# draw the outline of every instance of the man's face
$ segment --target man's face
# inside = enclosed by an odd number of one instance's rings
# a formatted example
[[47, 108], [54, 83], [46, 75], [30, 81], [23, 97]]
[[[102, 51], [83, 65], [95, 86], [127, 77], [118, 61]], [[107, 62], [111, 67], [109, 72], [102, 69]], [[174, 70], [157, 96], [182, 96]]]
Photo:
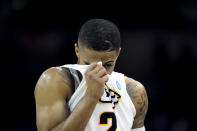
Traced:
[[97, 51], [90, 49], [86, 47], [78, 47], [76, 43], [75, 45], [75, 49], [78, 59], [78, 64], [87, 65], [88, 65], [94, 62], [96, 63], [100, 61], [102, 61], [102, 65], [104, 66], [108, 73], [108, 74], [112, 74], [111, 73], [114, 69], [116, 62], [117, 59], [119, 55], [120, 51], [120, 48], [119, 50], [107, 51]]

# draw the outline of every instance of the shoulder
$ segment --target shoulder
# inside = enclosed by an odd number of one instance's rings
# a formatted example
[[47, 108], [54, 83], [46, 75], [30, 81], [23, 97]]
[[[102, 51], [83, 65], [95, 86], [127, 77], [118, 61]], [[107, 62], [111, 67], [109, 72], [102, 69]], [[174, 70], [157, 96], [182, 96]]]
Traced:
[[135, 91], [140, 92], [144, 92], [145, 90], [144, 86], [139, 82], [138, 81], [133, 79], [126, 76], [125, 75], [125, 79], [126, 87], [129, 94], [130, 92], [133, 96], [132, 92]]
[[147, 92], [146, 91], [143, 85], [139, 82], [131, 78], [125, 76], [126, 88], [129, 95], [134, 103], [135, 105], [135, 101], [136, 99], [135, 98], [139, 96], [140, 97], [143, 93]]
[[[68, 85], [69, 83], [68, 79], [69, 77], [69, 71], [66, 69], [64, 69], [60, 67], [52, 67], [47, 69], [41, 74], [41, 75], [36, 85], [36, 87], [40, 88], [39, 87], [39, 85], [43, 85], [42, 84], [50, 86], [51, 84], [51, 86], [55, 84], [60, 84], [62, 80], [63, 83], [63, 81], [67, 82]], [[55, 83], [59, 81], [60, 83]], [[48, 86], [44, 87], [47, 88], [47, 87]]]
[[141, 105], [142, 103], [143, 105], [144, 100], [147, 99], [147, 96], [145, 88], [141, 83], [131, 78], [125, 76], [126, 88], [128, 93], [136, 108], [136, 112]]
[[53, 67], [44, 71], [41, 75], [36, 85], [34, 93], [35, 97], [36, 107], [36, 122], [38, 130], [47, 130], [51, 129], [60, 122], [64, 120], [68, 116], [69, 112], [67, 105], [67, 100], [70, 93], [69, 83], [67, 71], [59, 67]]
[[139, 82], [131, 78], [127, 77], [125, 77], [125, 79], [127, 91], [132, 101], [135, 106], [136, 110], [136, 114], [135, 118], [136, 120], [134, 122], [134, 127], [136, 124], [136, 128], [138, 126], [142, 126], [148, 109], [148, 99], [146, 91], [144, 86]]
[[34, 93], [36, 98], [38, 99], [42, 99], [39, 97], [44, 97], [43, 100], [48, 98], [49, 97], [53, 96], [60, 97], [65, 97], [70, 96], [71, 88], [70, 90], [71, 84], [71, 79], [69, 71], [67, 69], [59, 67], [53, 67], [46, 69], [41, 75], [37, 82]]

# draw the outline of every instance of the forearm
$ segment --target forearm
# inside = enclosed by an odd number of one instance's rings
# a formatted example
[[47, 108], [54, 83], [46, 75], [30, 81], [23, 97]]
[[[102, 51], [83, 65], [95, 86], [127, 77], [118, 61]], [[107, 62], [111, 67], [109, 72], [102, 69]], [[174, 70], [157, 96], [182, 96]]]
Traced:
[[54, 131], [73, 131], [75, 130], [80, 131], [84, 131], [85, 128], [93, 112], [97, 102], [96, 100], [92, 100], [92, 99], [86, 96], [84, 96], [79, 102], [74, 109], [67, 119], [61, 123], [53, 129], [51, 130]]

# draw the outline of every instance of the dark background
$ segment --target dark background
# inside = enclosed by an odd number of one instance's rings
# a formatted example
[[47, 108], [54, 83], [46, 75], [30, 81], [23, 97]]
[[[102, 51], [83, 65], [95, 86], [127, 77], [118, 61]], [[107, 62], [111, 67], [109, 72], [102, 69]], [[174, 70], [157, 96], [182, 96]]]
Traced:
[[114, 1], [64, 1], [22, 0], [0, 0], [0, 47], [1, 69], [1, 128], [7, 130], [32, 131], [36, 131], [34, 91], [35, 85], [39, 77], [43, 71], [52, 66], [57, 66], [70, 63], [76, 63], [76, 59], [74, 51], [74, 43], [76, 42], [79, 30], [82, 24], [89, 19], [94, 18], [103, 18], [113, 21], [120, 29], [122, 36], [122, 51], [116, 66], [116, 70], [125, 74], [141, 82], [146, 88], [149, 99], [149, 108], [145, 123], [147, 131], [196, 131], [195, 125], [196, 115], [196, 91], [197, 44], [197, 2], [190, 0], [180, 0], [139, 1], [132, 1], [128, 2], [122, 1], [118, 2]]

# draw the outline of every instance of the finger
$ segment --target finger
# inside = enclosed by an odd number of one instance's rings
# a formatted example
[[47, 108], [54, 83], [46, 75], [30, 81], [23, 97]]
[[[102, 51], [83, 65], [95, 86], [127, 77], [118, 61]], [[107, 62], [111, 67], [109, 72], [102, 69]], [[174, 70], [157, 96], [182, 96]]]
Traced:
[[100, 70], [99, 71], [96, 75], [100, 78], [106, 75], [107, 75], [107, 71], [103, 68]]
[[102, 79], [104, 83], [108, 82], [109, 78], [108, 75], [104, 75], [102, 78]]
[[96, 68], [95, 68], [92, 70], [93, 74], [97, 74], [102, 68], [102, 66], [98, 64], [97, 64]]
[[88, 68], [86, 71], [87, 72], [94, 70], [97, 66], [97, 63], [92, 63]]

